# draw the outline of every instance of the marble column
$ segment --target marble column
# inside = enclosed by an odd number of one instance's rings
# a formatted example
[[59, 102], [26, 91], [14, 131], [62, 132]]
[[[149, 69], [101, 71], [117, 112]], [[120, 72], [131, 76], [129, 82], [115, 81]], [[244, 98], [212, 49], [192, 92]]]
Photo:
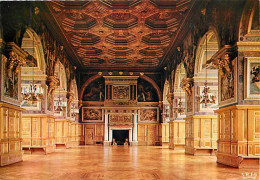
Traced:
[[107, 110], [103, 110], [105, 114], [105, 118], [104, 131], [104, 145], [106, 146], [110, 145], [109, 139], [107, 138], [109, 138], [108, 134], [109, 136], [108, 127], [108, 115]]
[[134, 116], [133, 122], [134, 120], [133, 125], [133, 142], [132, 140], [131, 145], [138, 145], [137, 136], [137, 127], [138, 129], [137, 124], [137, 118], [138, 114], [137, 111], [135, 111]]

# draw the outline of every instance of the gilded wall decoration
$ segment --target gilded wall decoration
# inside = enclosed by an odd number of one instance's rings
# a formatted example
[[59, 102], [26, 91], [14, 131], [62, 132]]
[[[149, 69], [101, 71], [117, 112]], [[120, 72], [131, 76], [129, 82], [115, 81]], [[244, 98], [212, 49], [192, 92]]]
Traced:
[[260, 97], [260, 58], [247, 58], [245, 68], [245, 73], [244, 78], [245, 76], [245, 99], [259, 99]]
[[42, 27], [41, 31], [43, 32], [41, 37], [43, 50], [45, 59], [46, 68], [46, 72], [48, 76], [54, 76], [54, 67], [55, 63], [59, 58], [59, 61], [63, 64], [66, 69], [66, 75], [68, 82], [73, 75], [73, 71], [74, 69], [70, 63], [67, 57], [67, 55], [65, 51], [63, 46], [57, 41], [55, 39], [46, 27], [45, 25], [42, 25]]
[[130, 86], [128, 85], [113, 85], [112, 88], [113, 86], [112, 91], [113, 89], [113, 95], [112, 99], [115, 100], [130, 100]]
[[181, 86], [182, 88], [185, 92], [186, 102], [186, 110], [187, 114], [192, 114], [194, 110], [194, 79], [192, 78], [183, 78], [181, 82]]
[[237, 58], [234, 59], [230, 61], [229, 59], [227, 62], [227, 56], [225, 56], [224, 60], [222, 60], [226, 62], [222, 66], [218, 68], [219, 70], [219, 104], [220, 106], [230, 104], [236, 102], [236, 98], [237, 98], [236, 94], [237, 90], [237, 79], [236, 75], [237, 71]]
[[110, 114], [109, 117], [109, 125], [132, 125], [133, 121], [132, 114]]
[[181, 81], [181, 87], [186, 93], [187, 94], [190, 96], [192, 93], [192, 89], [194, 85], [194, 81], [193, 78], [183, 78]]
[[84, 93], [83, 98], [84, 101], [104, 101], [104, 97], [105, 95], [104, 90], [105, 92], [104, 78], [100, 78], [96, 80], [89, 84]]
[[140, 118], [139, 122], [148, 123], [154, 123], [159, 122], [159, 119], [158, 108], [148, 108], [150, 109], [146, 108], [148, 109], [141, 109], [140, 112]]
[[174, 97], [174, 93], [168, 93], [167, 98], [167, 100], [171, 106], [173, 105]]
[[49, 93], [47, 95], [47, 110], [49, 111], [53, 111], [54, 109], [53, 110], [54, 104], [54, 96], [53, 92]]
[[158, 100], [158, 96], [156, 91], [152, 85], [144, 80], [142, 80], [138, 79], [137, 88], [137, 96], [138, 102], [157, 102]]
[[47, 110], [49, 111], [53, 111], [54, 109], [54, 91], [58, 84], [59, 84], [59, 80], [55, 77], [54, 76], [50, 76], [48, 77], [46, 82], [48, 87], [47, 94]]
[[103, 122], [102, 113], [102, 109], [96, 108], [91, 108], [83, 107], [82, 110], [82, 122]]
[[66, 95], [67, 99], [67, 117], [71, 117], [72, 102], [73, 100], [73, 93], [69, 92], [67, 92], [67, 97]]
[[194, 92], [193, 87], [190, 92], [190, 94], [186, 93], [186, 100], [185, 98], [186, 102], [186, 110], [187, 114], [192, 114], [193, 113], [194, 101], [193, 103], [194, 99]]

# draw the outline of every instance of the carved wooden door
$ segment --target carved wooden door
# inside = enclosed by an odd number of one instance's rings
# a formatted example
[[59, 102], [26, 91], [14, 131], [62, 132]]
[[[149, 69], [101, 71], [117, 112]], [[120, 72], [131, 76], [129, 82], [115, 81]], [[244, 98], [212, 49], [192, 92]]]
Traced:
[[155, 145], [156, 131], [156, 125], [150, 124], [152, 125], [148, 125], [147, 127], [148, 129], [147, 133], [148, 131], [147, 136], [147, 145]]
[[89, 144], [87, 145], [91, 144], [94, 144], [94, 129], [91, 128], [91, 129], [86, 128], [85, 131], [85, 144]]

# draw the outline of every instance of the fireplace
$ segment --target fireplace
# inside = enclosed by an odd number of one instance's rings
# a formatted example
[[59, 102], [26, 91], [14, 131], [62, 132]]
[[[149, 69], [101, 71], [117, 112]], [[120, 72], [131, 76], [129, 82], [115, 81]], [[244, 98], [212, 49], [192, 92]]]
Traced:
[[117, 144], [118, 145], [124, 145], [124, 144], [127, 138], [129, 143], [129, 130], [113, 130], [113, 139], [115, 139], [115, 141]]

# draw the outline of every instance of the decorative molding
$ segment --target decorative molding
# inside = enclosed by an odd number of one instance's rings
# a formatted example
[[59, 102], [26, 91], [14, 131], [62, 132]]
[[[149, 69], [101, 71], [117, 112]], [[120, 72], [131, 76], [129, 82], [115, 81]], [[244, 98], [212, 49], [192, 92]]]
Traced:
[[238, 50], [239, 52], [244, 51], [250, 51], [259, 52], [260, 50], [260, 42], [247, 42], [249, 41], [245, 42], [242, 41], [238, 42], [237, 43]]

